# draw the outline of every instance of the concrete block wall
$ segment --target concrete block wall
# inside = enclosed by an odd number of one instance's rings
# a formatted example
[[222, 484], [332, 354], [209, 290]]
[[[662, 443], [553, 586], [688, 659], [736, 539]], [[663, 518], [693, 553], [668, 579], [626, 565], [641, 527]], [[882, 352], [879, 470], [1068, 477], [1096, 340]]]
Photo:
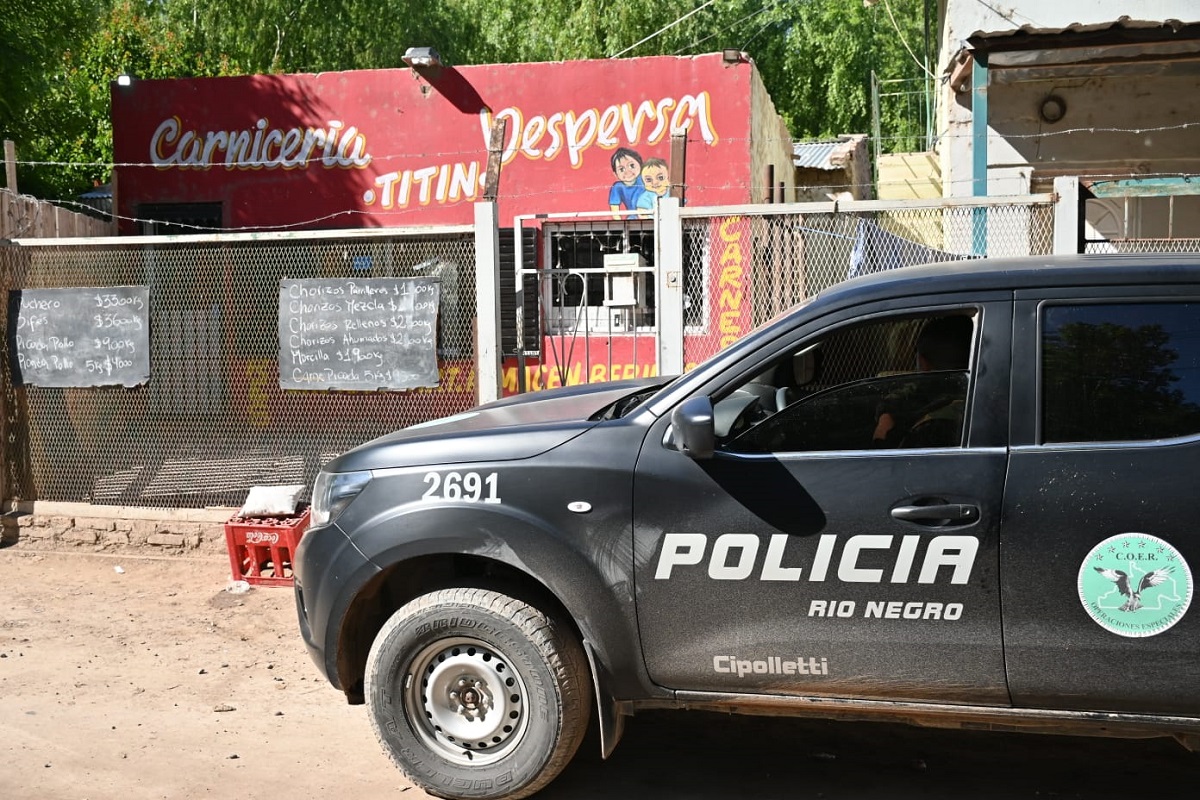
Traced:
[[940, 165], [935, 154], [929, 153], [882, 154], [879, 159], [878, 199], [887, 200], [935, 199], [943, 196], [943, 189], [941, 181]]
[[3, 514], [3, 532], [0, 539], [4, 544], [41, 549], [79, 548], [95, 552], [138, 552], [142, 553], [222, 555], [226, 553], [224, 525], [236, 512], [237, 508], [181, 509], [158, 509], [100, 506], [78, 503], [37, 503], [22, 504]]
[[[795, 179], [791, 137], [783, 118], [778, 114], [757, 70], [751, 70], [750, 98], [752, 139], [749, 144], [750, 166], [750, 203], [781, 202], [790, 202], [795, 200]], [[777, 197], [778, 187], [767, 185], [768, 165], [773, 166], [774, 182], [783, 184], [783, 198]]]

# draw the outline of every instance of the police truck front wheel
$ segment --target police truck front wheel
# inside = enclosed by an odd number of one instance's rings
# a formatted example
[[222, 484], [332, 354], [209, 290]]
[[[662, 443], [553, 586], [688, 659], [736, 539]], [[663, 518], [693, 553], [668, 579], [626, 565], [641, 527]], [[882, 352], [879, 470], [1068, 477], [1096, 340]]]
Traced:
[[437, 796], [494, 800], [523, 798], [543, 788], [568, 764], [586, 731], [590, 710], [590, 681], [583, 650], [571, 631], [537, 609], [517, 599], [486, 589], [455, 588], [429, 593], [407, 604], [391, 617], [375, 639], [368, 658], [365, 679], [366, 696], [375, 733], [393, 762], [420, 788]]

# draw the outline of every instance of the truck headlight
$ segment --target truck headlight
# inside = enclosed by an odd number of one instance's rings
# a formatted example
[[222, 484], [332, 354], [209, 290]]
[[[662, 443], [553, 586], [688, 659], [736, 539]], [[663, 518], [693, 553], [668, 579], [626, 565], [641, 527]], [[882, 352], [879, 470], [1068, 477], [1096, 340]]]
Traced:
[[310, 521], [312, 527], [322, 526], [334, 520], [349, 503], [364, 489], [371, 478], [370, 471], [361, 471], [341, 473], [331, 473], [322, 471], [318, 474], [313, 487]]

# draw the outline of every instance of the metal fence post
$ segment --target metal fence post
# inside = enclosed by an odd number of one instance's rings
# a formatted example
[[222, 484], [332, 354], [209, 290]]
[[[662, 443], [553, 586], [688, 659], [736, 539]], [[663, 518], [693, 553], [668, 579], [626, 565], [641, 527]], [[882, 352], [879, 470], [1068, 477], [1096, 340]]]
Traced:
[[[8, 475], [10, 470], [11, 448], [9, 432], [9, 416], [8, 397], [15, 395], [12, 385], [11, 369], [7, 368], [7, 356], [0, 356], [0, 514], [7, 512], [9, 499], [8, 484]], [[6, 299], [15, 287], [10, 281], [15, 270], [8, 260], [14, 246], [3, 241], [0, 245], [0, 285]], [[6, 532], [0, 522], [0, 544], [6, 540]], [[8, 329], [7, 311], [0, 311], [0, 315], [4, 320]]]
[[[972, 69], [972, 193], [976, 198], [989, 196], [988, 177], [988, 88], [989, 78], [985, 55], [975, 51]], [[982, 256], [989, 255], [988, 238], [988, 208], [984, 206], [972, 210], [973, 233], [972, 253]]]
[[499, 232], [497, 203], [493, 202], [475, 202], [476, 302], [476, 333], [475, 362], [477, 401], [485, 403], [499, 398], [501, 393], [500, 351], [501, 347], [499, 257]]
[[684, 335], [683, 278], [684, 272], [682, 234], [682, 227], [679, 199], [664, 197], [658, 203], [657, 212], [656, 301], [657, 359], [659, 375], [671, 375], [683, 373], [684, 368]]
[[1081, 252], [1082, 215], [1079, 180], [1077, 176], [1061, 176], [1054, 179], [1054, 192], [1056, 196], [1054, 207], [1054, 222], [1053, 253], [1058, 254], [1076, 254]]

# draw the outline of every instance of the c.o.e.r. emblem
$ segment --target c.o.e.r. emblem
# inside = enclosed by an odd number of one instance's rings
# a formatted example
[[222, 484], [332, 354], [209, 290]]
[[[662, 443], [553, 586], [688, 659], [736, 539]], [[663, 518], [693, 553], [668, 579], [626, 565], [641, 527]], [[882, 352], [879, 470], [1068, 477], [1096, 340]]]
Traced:
[[1174, 547], [1161, 538], [1146, 533], [1124, 533], [1109, 538], [1097, 544], [1083, 561], [1078, 575], [1078, 590], [1081, 603], [1091, 618], [1106, 630], [1125, 637], [1147, 637], [1163, 633], [1181, 619], [1189, 607], [1192, 596], [1192, 575], [1188, 564]]

